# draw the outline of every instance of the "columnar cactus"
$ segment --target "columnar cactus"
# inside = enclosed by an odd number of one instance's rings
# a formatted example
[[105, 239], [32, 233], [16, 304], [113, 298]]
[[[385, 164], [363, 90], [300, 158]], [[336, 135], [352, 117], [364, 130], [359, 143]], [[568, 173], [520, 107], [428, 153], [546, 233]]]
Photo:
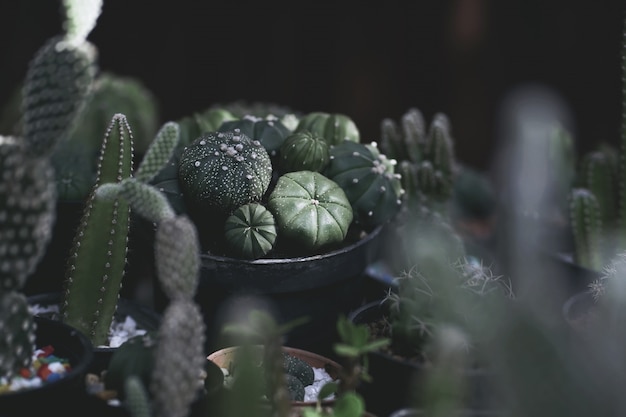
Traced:
[[269, 154], [259, 141], [253, 140], [236, 128], [235, 130], [226, 132], [211, 132], [204, 134], [187, 147], [182, 154], [178, 172], [182, 190], [188, 201], [193, 201], [195, 206], [206, 209], [212, 209], [220, 213], [229, 214], [235, 209], [243, 204], [261, 200], [269, 186], [272, 174], [272, 167]]
[[423, 114], [416, 108], [411, 108], [402, 116], [400, 126], [392, 119], [386, 118], [381, 123], [381, 133], [380, 148], [385, 155], [396, 160], [408, 202], [411, 206], [416, 204], [447, 214], [447, 205], [452, 194], [455, 174], [457, 168], [454, 151], [454, 141], [451, 135], [450, 121], [444, 113], [436, 113], [427, 131]]
[[120, 181], [131, 176], [133, 167], [133, 141], [131, 129], [123, 114], [115, 114], [103, 138], [96, 182], [85, 206], [70, 254], [64, 287], [64, 301], [62, 307], [63, 321], [77, 328], [87, 335], [95, 346], [104, 345], [108, 339], [108, 335], [121, 288], [126, 262], [130, 215], [130, 210], [126, 201], [119, 199], [112, 201], [96, 200], [95, 192], [101, 184]]
[[[589, 196], [581, 194], [580, 189], [585, 189], [595, 197], [596, 203], [592, 206], [587, 205], [585, 210], [570, 210], [569, 220], [576, 238], [574, 252], [574, 258], [576, 262], [585, 267], [598, 270], [610, 261], [615, 254], [626, 250], [626, 65], [626, 30], [624, 30], [622, 45], [622, 115], [621, 138], [619, 151], [608, 146], [604, 146], [593, 150], [582, 157], [577, 175], [577, 182], [570, 192], [569, 199], [570, 206], [576, 207], [584, 197], [586, 201]], [[578, 233], [579, 225], [597, 225], [598, 220], [601, 228], [599, 237], [597, 233], [587, 234]], [[588, 242], [585, 237], [595, 239]]]

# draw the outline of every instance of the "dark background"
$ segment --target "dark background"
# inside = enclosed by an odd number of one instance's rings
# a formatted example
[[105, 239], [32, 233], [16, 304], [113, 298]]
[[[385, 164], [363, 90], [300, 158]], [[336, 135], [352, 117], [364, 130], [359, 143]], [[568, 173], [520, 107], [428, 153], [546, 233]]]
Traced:
[[[497, 136], [495, 128], [500, 104], [512, 88], [530, 82], [547, 85], [565, 100], [573, 115], [576, 140], [583, 151], [602, 140], [617, 144], [620, 132], [622, 20], [626, 6], [617, 0], [438, 0], [405, 2], [384, 1], [367, 6], [360, 2], [294, 2], [282, 4], [272, 1], [173, 1], [105, 0], [102, 13], [89, 39], [98, 47], [100, 69], [139, 78], [158, 98], [163, 121], [176, 119], [215, 104], [238, 100], [272, 102], [301, 112], [322, 111], [343, 113], [352, 117], [359, 127], [364, 141], [377, 141], [381, 119], [388, 117], [398, 120], [409, 107], [418, 107], [429, 121], [435, 112], [445, 112], [451, 119], [459, 160], [479, 169], [489, 168]], [[24, 75], [29, 60], [48, 37], [61, 32], [60, 0], [0, 1], [0, 105], [4, 104]]]

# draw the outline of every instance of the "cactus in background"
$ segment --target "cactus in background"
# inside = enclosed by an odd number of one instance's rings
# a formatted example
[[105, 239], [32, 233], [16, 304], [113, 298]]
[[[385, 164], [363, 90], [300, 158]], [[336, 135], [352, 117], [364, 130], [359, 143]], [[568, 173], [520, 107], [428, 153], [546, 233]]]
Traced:
[[295, 132], [309, 131], [323, 137], [329, 145], [338, 145], [345, 141], [349, 141], [357, 143], [360, 142], [360, 133], [356, 125], [352, 119], [346, 115], [334, 113], [334, 114], [323, 112], [313, 112], [305, 115], [300, 119], [296, 128]]
[[244, 134], [253, 140], [256, 140], [260, 142], [272, 158], [276, 157], [281, 146], [284, 142], [286, 138], [291, 132], [278, 118], [272, 115], [262, 118], [251, 115], [247, 115], [242, 118], [223, 122], [219, 127], [218, 131], [226, 132], [238, 129]]
[[594, 193], [587, 189], [583, 188], [575, 188], [571, 190], [570, 201], [570, 220], [574, 242], [574, 260], [580, 265], [584, 267], [596, 270], [600, 270], [605, 263], [604, 252], [601, 248], [603, 233], [603, 222], [599, 203]]
[[229, 214], [235, 209], [243, 204], [261, 200], [269, 186], [272, 174], [272, 167], [269, 154], [261, 144], [236, 129], [228, 132], [212, 132], [204, 134], [198, 138], [190, 145], [186, 147], [181, 157], [178, 173], [182, 189], [188, 201], [193, 201], [194, 205], [202, 209], [212, 209], [223, 214]]
[[278, 164], [281, 172], [285, 172], [305, 170], [321, 172], [327, 167], [330, 161], [330, 155], [329, 146], [325, 139], [314, 133], [307, 131], [291, 133], [285, 140], [280, 149]]
[[[570, 207], [575, 208], [582, 204], [581, 199], [587, 201], [590, 197], [581, 193], [579, 189], [584, 189], [596, 199], [594, 205], [586, 205], [584, 210], [570, 209], [569, 222], [575, 237], [574, 260], [583, 267], [599, 270], [611, 260], [614, 255], [626, 250], [626, 66], [626, 30], [622, 42], [622, 115], [621, 138], [619, 150], [604, 144], [584, 155], [580, 162], [575, 185], [568, 196]], [[581, 232], [581, 225], [594, 230], [585, 233]], [[595, 232], [595, 228], [600, 228], [599, 232]]]
[[402, 202], [403, 189], [401, 185], [400, 175], [395, 174], [394, 161], [388, 160], [386, 156], [378, 151], [375, 143], [364, 144], [346, 140], [330, 148], [330, 163], [323, 174], [338, 184], [345, 192], [352, 206], [357, 221], [369, 226], [377, 226], [391, 219], [398, 211]]
[[132, 176], [133, 158], [133, 139], [131, 130], [124, 114], [115, 114], [112, 119], [102, 141], [101, 155], [99, 160], [97, 177], [93, 190], [86, 203], [73, 244], [70, 254], [64, 287], [64, 300], [62, 306], [63, 321], [75, 327], [87, 335], [95, 346], [104, 345], [108, 339], [108, 334], [121, 288], [126, 262], [130, 215], [128, 204], [122, 200], [108, 201], [96, 200], [95, 191], [100, 185], [109, 182], [117, 182]]
[[311, 171], [295, 171], [282, 174], [268, 198], [267, 206], [274, 216], [277, 224], [277, 233], [291, 242], [295, 242], [307, 251], [315, 252], [327, 247], [338, 244], [344, 240], [353, 219], [353, 210], [351, 204], [344, 190], [335, 182], [320, 173]]
[[53, 171], [47, 158], [32, 156], [25, 144], [14, 137], [0, 136], [0, 326], [2, 330], [0, 338], [0, 376], [10, 378], [17, 374], [21, 368], [30, 366], [35, 345], [35, 325], [26, 298], [20, 291], [41, 258], [49, 241], [55, 216], [55, 192], [53, 182]]
[[381, 122], [381, 131], [380, 148], [388, 157], [394, 159], [398, 162], [402, 180], [402, 184], [409, 206], [418, 205], [447, 214], [449, 201], [452, 194], [455, 175], [457, 169], [454, 151], [454, 141], [451, 135], [451, 129], [448, 117], [442, 113], [435, 114], [428, 130], [422, 113], [417, 108], [411, 108], [402, 116], [400, 126], [393, 120], [388, 117]]

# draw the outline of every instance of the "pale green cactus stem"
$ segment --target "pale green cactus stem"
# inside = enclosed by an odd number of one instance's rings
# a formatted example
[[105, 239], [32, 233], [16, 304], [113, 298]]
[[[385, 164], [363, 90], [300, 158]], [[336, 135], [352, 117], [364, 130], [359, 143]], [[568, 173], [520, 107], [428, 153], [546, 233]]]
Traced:
[[134, 175], [137, 181], [148, 183], [156, 176], [165, 165], [171, 157], [180, 139], [180, 128], [178, 123], [171, 121], [164, 124], [157, 133], [153, 141], [149, 147]]
[[109, 330], [117, 304], [125, 270], [129, 229], [130, 211], [128, 203], [122, 199], [112, 201], [96, 199], [96, 190], [101, 184], [121, 181], [132, 176], [133, 154], [133, 139], [131, 130], [124, 114], [116, 114], [112, 119], [103, 140], [96, 182], [86, 204], [74, 242], [68, 263], [62, 309], [63, 320], [86, 334], [95, 346], [107, 343]]
[[574, 241], [574, 253], [575, 261], [580, 265], [584, 267], [596, 270], [601, 269], [604, 264], [604, 260], [601, 249], [602, 229], [602, 221], [598, 201], [595, 195], [587, 189], [583, 188], [574, 188], [570, 195], [570, 218]]
[[29, 66], [24, 85], [22, 106], [23, 116], [23, 138], [32, 153], [39, 156], [51, 154], [59, 139], [73, 128], [77, 115], [81, 111], [90, 92], [95, 75], [96, 48], [88, 42], [72, 42], [63, 36], [58, 36], [48, 40], [37, 52]]
[[124, 383], [125, 401], [124, 405], [130, 416], [135, 417], [152, 417], [148, 392], [146, 387], [144, 386], [139, 377], [135, 375], [131, 375], [126, 379]]

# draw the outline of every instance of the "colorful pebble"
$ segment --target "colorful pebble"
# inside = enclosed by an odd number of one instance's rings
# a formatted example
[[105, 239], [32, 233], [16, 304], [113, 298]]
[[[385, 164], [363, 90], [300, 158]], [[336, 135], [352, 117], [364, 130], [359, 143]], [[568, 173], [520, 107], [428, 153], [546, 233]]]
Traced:
[[30, 368], [24, 368], [20, 370], [19, 374], [10, 380], [0, 379], [0, 393], [16, 391], [23, 389], [40, 386], [47, 383], [59, 380], [72, 369], [68, 360], [59, 357], [53, 354], [54, 350], [53, 346], [49, 345], [35, 351], [33, 355], [33, 360]]

